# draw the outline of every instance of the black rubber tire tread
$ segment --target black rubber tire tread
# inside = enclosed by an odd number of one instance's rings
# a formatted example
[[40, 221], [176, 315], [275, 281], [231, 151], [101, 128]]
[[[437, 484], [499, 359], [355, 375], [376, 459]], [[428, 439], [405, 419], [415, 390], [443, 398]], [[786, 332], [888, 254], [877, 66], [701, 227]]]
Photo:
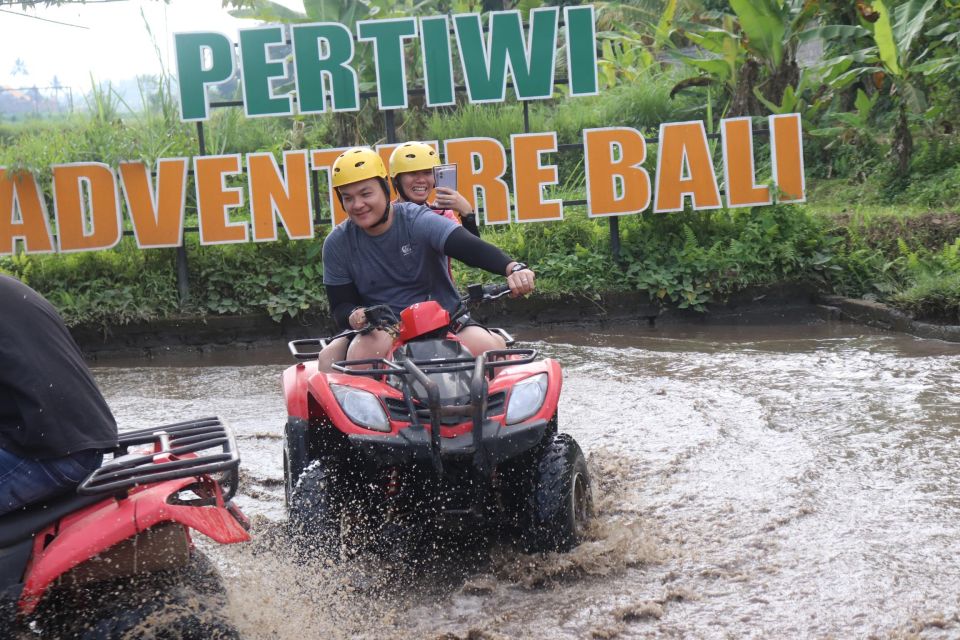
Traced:
[[324, 458], [316, 459], [301, 474], [291, 496], [288, 508], [288, 515], [291, 532], [305, 550], [312, 550], [335, 557], [339, 556], [341, 512], [343, 507], [343, 499], [338, 490], [339, 466], [335, 458]]
[[587, 516], [592, 512], [591, 484], [584, 456], [577, 442], [569, 434], [557, 433], [548, 438], [541, 450], [530, 488], [526, 496], [527, 508], [529, 516], [529, 527], [523, 536], [524, 549], [529, 552], [566, 551], [582, 542], [584, 522], [578, 522], [572, 496], [575, 479], [579, 475], [586, 483]]
[[37, 622], [43, 630], [43, 636], [67, 640], [115, 640], [129, 638], [148, 640], [240, 640], [240, 635], [224, 615], [227, 599], [219, 573], [213, 564], [198, 550], [194, 550], [189, 564], [181, 569], [158, 572], [86, 586], [54, 595], [39, 611]]

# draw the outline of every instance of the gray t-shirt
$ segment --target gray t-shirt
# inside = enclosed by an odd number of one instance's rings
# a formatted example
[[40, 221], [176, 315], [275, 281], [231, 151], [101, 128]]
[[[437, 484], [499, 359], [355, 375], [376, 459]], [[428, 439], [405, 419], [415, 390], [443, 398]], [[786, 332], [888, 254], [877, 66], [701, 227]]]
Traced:
[[424, 206], [411, 203], [394, 203], [393, 221], [389, 230], [378, 236], [370, 236], [348, 219], [335, 227], [325, 239], [323, 247], [323, 283], [332, 286], [354, 283], [364, 306], [387, 304], [398, 314], [405, 308], [417, 302], [436, 300], [451, 313], [457, 308], [459, 301], [458, 293], [450, 278], [447, 258], [443, 252], [445, 241], [459, 225]]

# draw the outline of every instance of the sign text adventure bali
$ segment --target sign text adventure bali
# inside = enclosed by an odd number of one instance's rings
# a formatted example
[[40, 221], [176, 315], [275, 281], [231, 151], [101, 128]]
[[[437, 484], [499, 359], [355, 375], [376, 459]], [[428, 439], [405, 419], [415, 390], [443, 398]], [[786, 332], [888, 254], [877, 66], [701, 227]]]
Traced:
[[[310, 172], [325, 172], [327, 199], [335, 223], [347, 218], [330, 188], [329, 168], [343, 148], [285, 151], [280, 165], [271, 152], [163, 158], [152, 169], [141, 162], [121, 162], [116, 169], [96, 161], [51, 166], [55, 236], [40, 185], [33, 173], [0, 171], [0, 256], [15, 253], [17, 240], [26, 253], [93, 251], [111, 248], [118, 243], [124, 230], [123, 209], [140, 248], [173, 247], [182, 245], [191, 167], [201, 245], [276, 240], [278, 221], [292, 240], [315, 237]], [[421, 47], [426, 105], [432, 107], [455, 104], [454, 45], [470, 103], [503, 102], [510, 81], [518, 101], [553, 98], [561, 9], [552, 7], [532, 10], [526, 28], [518, 11], [491, 12], [485, 38], [480, 14], [360, 21], [356, 27], [356, 41], [371, 44], [380, 110], [407, 108], [406, 47]], [[237, 49], [226, 35], [212, 31], [174, 34], [182, 118], [187, 122], [209, 118], [211, 89], [239, 75], [247, 117], [284, 116], [359, 109], [359, 82], [352, 64], [356, 54], [353, 34], [340, 23], [315, 23], [240, 29]], [[641, 213], [652, 205], [655, 213], [681, 211], [688, 202], [695, 210], [723, 207], [704, 123], [693, 121], [660, 124], [654, 178], [644, 166], [648, 147], [640, 131], [625, 126], [583, 130], [588, 215], [595, 217]], [[475, 207], [482, 202], [485, 224], [563, 220], [563, 201], [546, 198], [545, 188], [558, 183], [558, 167], [544, 161], [544, 155], [558, 151], [556, 132], [517, 133], [510, 136], [508, 186], [508, 151], [497, 139], [476, 137], [443, 140], [445, 162], [458, 164], [458, 189]], [[720, 142], [726, 207], [744, 207], [805, 201], [805, 185], [799, 113], [769, 116], [771, 176], [774, 186], [757, 184], [751, 119], [747, 117], [720, 120]], [[568, 92], [571, 97], [598, 94], [594, 9], [589, 6], [563, 7]], [[296, 111], [292, 94], [275, 94], [278, 83], [295, 87]], [[396, 144], [376, 147], [386, 162]]]

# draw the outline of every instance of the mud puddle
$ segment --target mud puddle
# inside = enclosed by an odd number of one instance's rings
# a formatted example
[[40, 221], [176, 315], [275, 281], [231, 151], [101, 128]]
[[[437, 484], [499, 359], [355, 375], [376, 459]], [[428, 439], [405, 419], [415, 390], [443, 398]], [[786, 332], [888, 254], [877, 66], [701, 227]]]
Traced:
[[132, 428], [210, 414], [222, 415], [236, 430], [243, 459], [240, 506], [255, 519], [256, 543], [211, 551], [231, 585], [232, 617], [247, 638], [643, 638], [648, 637], [951, 638], [960, 636], [960, 566], [956, 561], [960, 531], [960, 346], [838, 324], [740, 329], [708, 328], [666, 332], [635, 328], [531, 333], [535, 346], [565, 366], [560, 428], [575, 436], [588, 455], [596, 483], [599, 516], [586, 543], [567, 555], [527, 556], [504, 544], [457, 544], [415, 565], [367, 558], [336, 565], [298, 559], [285, 544], [280, 435], [285, 416], [279, 380], [286, 361], [283, 352], [247, 353], [246, 363], [197, 361], [97, 367], [96, 374], [123, 427]]

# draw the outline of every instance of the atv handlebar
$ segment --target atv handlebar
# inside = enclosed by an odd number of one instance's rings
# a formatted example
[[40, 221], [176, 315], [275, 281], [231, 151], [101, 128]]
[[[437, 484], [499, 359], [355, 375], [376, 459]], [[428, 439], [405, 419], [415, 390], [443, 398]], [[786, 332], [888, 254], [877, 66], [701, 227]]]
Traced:
[[485, 302], [498, 299], [511, 292], [509, 285], [505, 284], [476, 284], [468, 285], [466, 294], [461, 297], [461, 304]]
[[[360, 335], [366, 335], [375, 329], [398, 325], [399, 321], [393, 310], [387, 305], [376, 305], [371, 307], [363, 308], [369, 322], [362, 329], [348, 329], [327, 338], [310, 338], [298, 339], [288, 342], [288, 348], [292, 356], [299, 361], [309, 361], [314, 360], [318, 357], [321, 350], [334, 340], [341, 337]], [[508, 284], [476, 284], [468, 285], [466, 292], [460, 296], [460, 307], [451, 317], [452, 322], [466, 313], [468, 305], [496, 300], [512, 292]], [[513, 343], [512, 336], [504, 335], [508, 344]]]

